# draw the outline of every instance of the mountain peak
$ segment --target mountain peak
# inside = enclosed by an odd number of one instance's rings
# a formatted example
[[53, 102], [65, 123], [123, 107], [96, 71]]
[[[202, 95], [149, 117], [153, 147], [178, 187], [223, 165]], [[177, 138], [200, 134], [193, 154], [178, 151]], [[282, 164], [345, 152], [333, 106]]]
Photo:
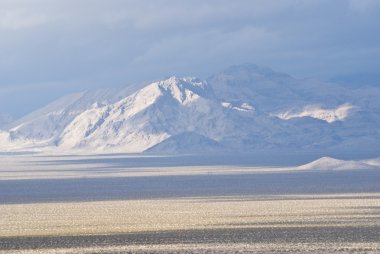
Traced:
[[182, 104], [186, 104], [192, 101], [201, 97], [209, 98], [213, 96], [213, 92], [211, 88], [206, 81], [203, 81], [195, 77], [185, 77], [181, 78], [173, 76], [165, 80], [159, 81], [153, 84], [158, 86], [161, 91], [165, 94], [169, 94], [178, 101]]
[[[0, 150], [34, 149], [38, 150], [61, 149], [65, 152], [80, 148], [84, 151], [117, 152], [142, 152], [154, 146], [154, 151], [165, 150], [176, 152], [212, 150], [251, 151], [255, 149], [318, 149], [334, 151], [352, 146], [352, 151], [365, 149], [378, 151], [380, 121], [378, 116], [380, 91], [375, 88], [350, 90], [346, 88], [325, 83], [296, 79], [268, 68], [252, 64], [235, 65], [205, 81], [192, 77], [180, 77], [174, 76], [150, 83], [145, 86], [134, 89], [95, 91], [80, 93], [63, 98], [24, 118], [12, 123], [0, 136]], [[324, 165], [338, 163], [329, 159], [318, 162]]]
[[207, 86], [207, 82], [201, 80], [195, 77], [182, 77], [172, 76], [167, 79], [160, 81], [158, 81], [159, 86], [164, 87], [162, 88], [167, 88], [171, 86], [177, 86], [183, 88], [193, 88], [195, 87], [204, 88]]

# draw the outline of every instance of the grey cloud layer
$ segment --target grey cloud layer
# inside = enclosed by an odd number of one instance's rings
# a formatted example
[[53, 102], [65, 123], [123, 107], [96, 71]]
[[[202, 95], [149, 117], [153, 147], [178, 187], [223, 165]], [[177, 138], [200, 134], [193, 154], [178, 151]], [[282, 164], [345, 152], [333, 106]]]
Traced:
[[[267, 1], [245, 0], [230, 1], [222, 0], [153, 0], [126, 1], [112, 0], [107, 1], [93, 0], [69, 1], [47, 0], [1, 0], [0, 5], [0, 106], [6, 111], [15, 110], [7, 98], [11, 95], [28, 92], [32, 100], [44, 102], [63, 93], [103, 85], [119, 85], [159, 78], [168, 75], [194, 75], [203, 77], [232, 64], [250, 62], [266, 65], [299, 76], [329, 77], [338, 74], [367, 71], [376, 72], [380, 62], [380, 32], [378, 26], [380, 19], [380, 0], [341, 0], [337, 1], [317, 0], [304, 1], [298, 0]], [[22, 108], [16, 114], [24, 113]]]

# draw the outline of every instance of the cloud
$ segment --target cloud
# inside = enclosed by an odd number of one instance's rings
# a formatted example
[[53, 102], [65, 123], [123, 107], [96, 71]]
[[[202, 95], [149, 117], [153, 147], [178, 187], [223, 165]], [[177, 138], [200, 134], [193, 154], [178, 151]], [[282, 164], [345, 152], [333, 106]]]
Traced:
[[349, 5], [351, 9], [351, 10], [363, 13], [364, 12], [372, 11], [375, 8], [379, 8], [380, 6], [380, 1], [376, 0], [350, 0]]
[[44, 24], [48, 22], [48, 18], [47, 20], [46, 17], [39, 15], [32, 15], [29, 13], [24, 12], [26, 11], [14, 11], [0, 10], [0, 29], [6, 29], [17, 30], [27, 28], [35, 27]]
[[254, 48], [261, 50], [269, 47], [267, 46], [278, 39], [275, 35], [263, 28], [252, 26], [246, 26], [236, 30], [227, 31], [219, 30], [212, 30], [198, 33], [194, 33], [183, 35], [179, 35], [163, 38], [155, 43], [142, 54], [137, 56], [132, 62], [133, 63], [145, 65], [152, 61], [159, 62], [165, 61], [167, 64], [171, 62], [175, 65], [176, 60], [188, 62], [198, 61], [202, 62], [216, 57], [235, 54], [240, 55], [241, 52], [236, 50], [240, 47], [244, 47], [245, 49]]
[[23, 0], [12, 1], [10, 0], [2, 0], [0, 3], [0, 30], [17, 30], [30, 29], [45, 25], [54, 21], [58, 17], [57, 12], [55, 16], [45, 12], [43, 6], [48, 2], [44, 1], [38, 0], [34, 2]]
[[[325, 78], [336, 75], [360, 71], [374, 72], [380, 64], [380, 53], [376, 49], [380, 43], [380, 32], [378, 26], [380, 22], [379, 0], [344, 0], [340, 1], [322, 0], [235, 0], [195, 0], [189, 1], [167, 0], [66, 0], [1, 0], [0, 5], [0, 88], [7, 86], [15, 87], [13, 95], [34, 89], [48, 98], [53, 91], [73, 91], [73, 87], [68, 88], [62, 84], [74, 82], [76, 90], [144, 81], [170, 75], [191, 75], [206, 77], [230, 65], [248, 62], [266, 65], [295, 76]], [[42, 90], [34, 85], [42, 83], [47, 85]]]

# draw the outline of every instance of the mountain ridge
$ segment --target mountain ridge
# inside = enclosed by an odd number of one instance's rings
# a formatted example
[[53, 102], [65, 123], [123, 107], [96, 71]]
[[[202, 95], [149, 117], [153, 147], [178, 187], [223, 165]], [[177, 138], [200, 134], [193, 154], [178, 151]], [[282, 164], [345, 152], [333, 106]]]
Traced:
[[193, 77], [172, 77], [150, 83], [138, 89], [107, 90], [89, 91], [66, 96], [14, 122], [8, 130], [3, 130], [0, 136], [0, 151], [19, 150], [52, 151], [131, 152], [142, 152], [147, 151], [181, 153], [189, 151], [208, 152], [221, 150], [233, 152], [278, 149], [346, 149], [347, 145], [368, 148], [376, 150], [376, 144], [380, 139], [380, 89], [372, 88], [354, 89], [346, 88], [337, 84], [325, 83], [313, 80], [297, 79], [283, 73], [278, 73], [269, 68], [248, 64], [234, 66], [205, 80]]

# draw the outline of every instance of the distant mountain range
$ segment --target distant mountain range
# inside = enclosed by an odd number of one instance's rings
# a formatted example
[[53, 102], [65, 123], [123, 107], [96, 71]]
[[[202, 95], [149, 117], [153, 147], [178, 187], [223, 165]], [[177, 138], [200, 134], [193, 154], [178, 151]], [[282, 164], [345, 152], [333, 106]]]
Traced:
[[107, 90], [89, 91], [66, 96], [50, 104], [45, 107], [7, 125], [0, 133], [0, 151], [42, 151], [100, 153], [137, 152], [168, 153], [246, 152], [269, 150], [336, 151], [345, 150], [353, 152], [363, 150], [380, 151], [380, 87], [369, 86], [357, 87], [345, 87], [339, 84], [322, 82], [308, 79], [298, 79], [251, 63], [232, 67], [205, 80], [192, 77], [174, 77], [150, 83], [142, 87], [119, 90]]

